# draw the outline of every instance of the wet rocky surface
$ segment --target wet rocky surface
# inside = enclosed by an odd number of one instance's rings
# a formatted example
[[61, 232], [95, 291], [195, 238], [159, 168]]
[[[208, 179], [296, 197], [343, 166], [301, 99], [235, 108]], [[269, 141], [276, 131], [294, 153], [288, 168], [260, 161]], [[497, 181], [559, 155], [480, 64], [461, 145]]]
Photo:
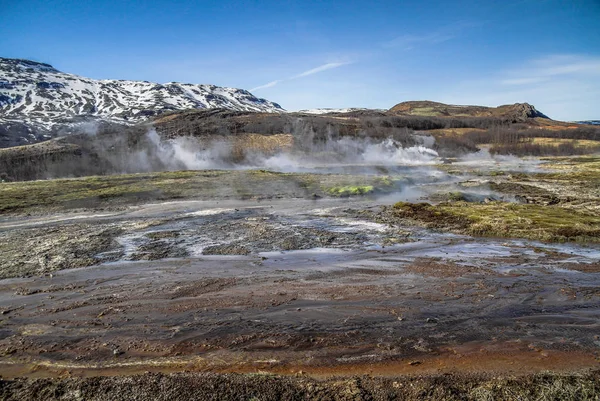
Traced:
[[[398, 191], [342, 198], [322, 197], [272, 187], [273, 197], [220, 196], [220, 190], [198, 199], [181, 198], [97, 207], [6, 214], [0, 217], [0, 375], [0, 395], [7, 399], [152, 399], [152, 389], [160, 382], [162, 394], [205, 400], [218, 393], [226, 399], [317, 397], [324, 399], [420, 399], [425, 394], [436, 399], [511, 399], [518, 389], [529, 389], [523, 400], [550, 394], [555, 399], [581, 399], [597, 393], [597, 372], [600, 367], [600, 246], [596, 243], [557, 243], [511, 238], [484, 238], [452, 233], [452, 219], [429, 225], [388, 213], [397, 201], [423, 202], [443, 205], [529, 205], [597, 213], [596, 187], [583, 180], [567, 195], [561, 183], [564, 177], [545, 172], [544, 180], [530, 180], [539, 170], [537, 163], [525, 162], [516, 166], [492, 164], [476, 174], [468, 163], [447, 166], [451, 172], [425, 167], [401, 170], [402, 176], [369, 177]], [[269, 173], [246, 173], [267, 180]]]
[[[267, 203], [242, 201], [214, 202], [175, 202], [148, 205], [113, 214], [56, 216], [56, 223], [21, 218], [2, 221], [4, 238], [45, 241], [31, 233], [73, 232], [66, 243], [73, 247], [81, 241], [95, 262], [90, 266], [25, 274], [0, 281], [0, 366], [4, 377], [143, 373], [149, 371], [273, 372], [286, 374], [302, 371], [315, 375], [364, 373], [383, 374], [498, 371], [529, 373], [548, 369], [572, 371], [600, 366], [600, 277], [597, 272], [600, 249], [597, 245], [553, 244], [507, 239], [485, 239], [433, 232], [416, 226], [388, 226], [365, 218], [365, 209], [375, 214], [382, 208], [372, 200], [362, 199], [283, 200]], [[111, 233], [99, 245], [88, 239], [95, 233]], [[42, 252], [37, 244], [27, 255]]]

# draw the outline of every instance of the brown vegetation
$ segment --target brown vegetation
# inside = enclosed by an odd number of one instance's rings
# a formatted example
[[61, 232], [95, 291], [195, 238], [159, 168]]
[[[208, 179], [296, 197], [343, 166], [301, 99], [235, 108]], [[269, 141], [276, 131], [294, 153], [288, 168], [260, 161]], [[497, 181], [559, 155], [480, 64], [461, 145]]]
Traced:
[[39, 399], [51, 400], [74, 399], [99, 400], [103, 399], [120, 400], [171, 400], [176, 399], [199, 400], [372, 400], [503, 400], [597, 400], [600, 392], [600, 374], [596, 371], [586, 374], [563, 375], [547, 373], [515, 377], [496, 377], [481, 375], [443, 375], [376, 378], [365, 376], [320, 380], [303, 376], [279, 376], [267, 374], [218, 374], [194, 373], [160, 374], [151, 373], [127, 377], [106, 377], [47, 379], [24, 379], [0, 381], [0, 396], [6, 400]]
[[[162, 138], [190, 137], [202, 146], [219, 141], [226, 143], [231, 153], [229, 162], [242, 163], [248, 151], [270, 154], [280, 150], [291, 151], [312, 152], [330, 142], [345, 138], [378, 140], [392, 138], [401, 146], [413, 146], [421, 143], [417, 135], [430, 134], [436, 139], [434, 149], [443, 157], [454, 157], [476, 151], [483, 145], [489, 146], [491, 153], [540, 156], [547, 155], [573, 155], [594, 153], [600, 151], [600, 128], [592, 126], [575, 126], [538, 117], [516, 118], [511, 114], [537, 115], [532, 106], [516, 105], [490, 109], [477, 106], [451, 106], [428, 102], [409, 102], [395, 111], [385, 112], [365, 110], [321, 115], [240, 112], [218, 109], [184, 111], [160, 116], [151, 123], [128, 127], [112, 124], [101, 124], [96, 135], [73, 134], [43, 143], [0, 150], [0, 180], [5, 181], [53, 178], [57, 177], [172, 170], [174, 166], [164, 166], [156, 157], [147, 159], [149, 166], [131, 166], [131, 154], [156, 146], [149, 142], [145, 134], [153, 126]], [[437, 110], [441, 107], [451, 107], [447, 113], [427, 113], [423, 107]], [[554, 142], [540, 142], [537, 138], [552, 138]], [[175, 166], [182, 169], [186, 166]]]
[[534, 128], [519, 124], [505, 127], [498, 126], [485, 130], [475, 130], [469, 131], [465, 130], [461, 133], [447, 133], [437, 134], [436, 137], [445, 138], [454, 138], [472, 146], [489, 145], [490, 154], [510, 154], [518, 156], [564, 156], [590, 154], [600, 152], [600, 129], [592, 126], [581, 126], [574, 128], [553, 129], [543, 128]]
[[514, 122], [523, 122], [533, 118], [543, 118], [547, 119], [549, 118], [534, 108], [535, 107], [527, 103], [518, 103], [511, 105], [504, 105], [496, 107], [453, 105], [429, 101], [408, 101], [396, 105], [388, 111], [393, 114], [446, 117], [487, 117], [500, 118]]

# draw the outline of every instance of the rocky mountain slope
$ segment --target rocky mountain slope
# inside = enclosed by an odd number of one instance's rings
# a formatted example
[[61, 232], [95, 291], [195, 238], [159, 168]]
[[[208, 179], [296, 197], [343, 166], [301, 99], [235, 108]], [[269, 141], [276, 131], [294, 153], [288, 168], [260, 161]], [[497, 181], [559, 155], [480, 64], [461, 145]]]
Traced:
[[504, 105], [496, 107], [453, 105], [430, 101], [408, 101], [397, 104], [388, 111], [392, 114], [401, 115], [428, 116], [435, 117], [481, 117], [506, 118], [512, 120], [512, 122], [524, 122], [531, 118], [543, 118], [547, 119], [550, 118], [538, 111], [534, 106], [527, 103], [518, 103], [510, 105]]
[[173, 83], [160, 84], [143, 81], [109, 80], [96, 80], [61, 72], [50, 65], [27, 60], [0, 58], [0, 147], [36, 142], [49, 137], [60, 129], [77, 122], [100, 120], [127, 124], [139, 122], [167, 111], [191, 109], [221, 108], [240, 111], [273, 112], [285, 111], [278, 104], [256, 97], [246, 90], [208, 85]]

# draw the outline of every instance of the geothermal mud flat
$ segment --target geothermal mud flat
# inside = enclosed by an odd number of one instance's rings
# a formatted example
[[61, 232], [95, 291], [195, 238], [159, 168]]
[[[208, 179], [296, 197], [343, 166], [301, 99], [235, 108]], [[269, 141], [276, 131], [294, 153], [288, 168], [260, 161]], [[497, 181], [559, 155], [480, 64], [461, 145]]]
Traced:
[[[260, 188], [241, 199], [215, 190], [203, 200], [145, 200], [136, 196], [134, 204], [120, 203], [118, 207], [93, 207], [61, 210], [35, 209], [4, 215], [0, 220], [3, 274], [0, 284], [0, 370], [3, 378], [36, 378], [120, 376], [149, 372], [268, 373], [322, 378], [371, 374], [380, 377], [447, 373], [521, 375], [545, 371], [586, 373], [600, 367], [600, 247], [596, 244], [542, 242], [531, 239], [485, 238], [432, 229], [411, 220], [389, 221], [386, 212], [396, 201], [457, 196], [455, 188], [463, 188], [462, 197], [477, 201], [516, 200], [522, 193], [502, 194], [490, 190], [489, 177], [472, 177], [467, 162], [430, 170], [418, 182], [405, 179], [423, 174], [422, 167], [361, 179], [361, 186], [339, 186], [334, 176], [322, 175], [327, 185], [298, 185], [298, 177], [293, 176], [294, 187]], [[508, 171], [516, 167], [496, 161], [488, 173], [505, 186], [514, 178]], [[214, 179], [221, 182], [231, 176], [223, 172]], [[244, 177], [261, 177], [271, 173], [259, 172]], [[338, 193], [359, 196], [330, 197]]]

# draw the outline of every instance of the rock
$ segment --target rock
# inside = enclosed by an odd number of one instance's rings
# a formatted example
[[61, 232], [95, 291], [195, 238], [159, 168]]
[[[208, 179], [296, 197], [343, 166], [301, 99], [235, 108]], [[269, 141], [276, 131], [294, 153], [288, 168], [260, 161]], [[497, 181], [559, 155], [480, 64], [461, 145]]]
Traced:
[[249, 249], [241, 245], [229, 244], [224, 244], [220, 245], [210, 246], [203, 249], [202, 254], [205, 255], [248, 255], [252, 252]]

